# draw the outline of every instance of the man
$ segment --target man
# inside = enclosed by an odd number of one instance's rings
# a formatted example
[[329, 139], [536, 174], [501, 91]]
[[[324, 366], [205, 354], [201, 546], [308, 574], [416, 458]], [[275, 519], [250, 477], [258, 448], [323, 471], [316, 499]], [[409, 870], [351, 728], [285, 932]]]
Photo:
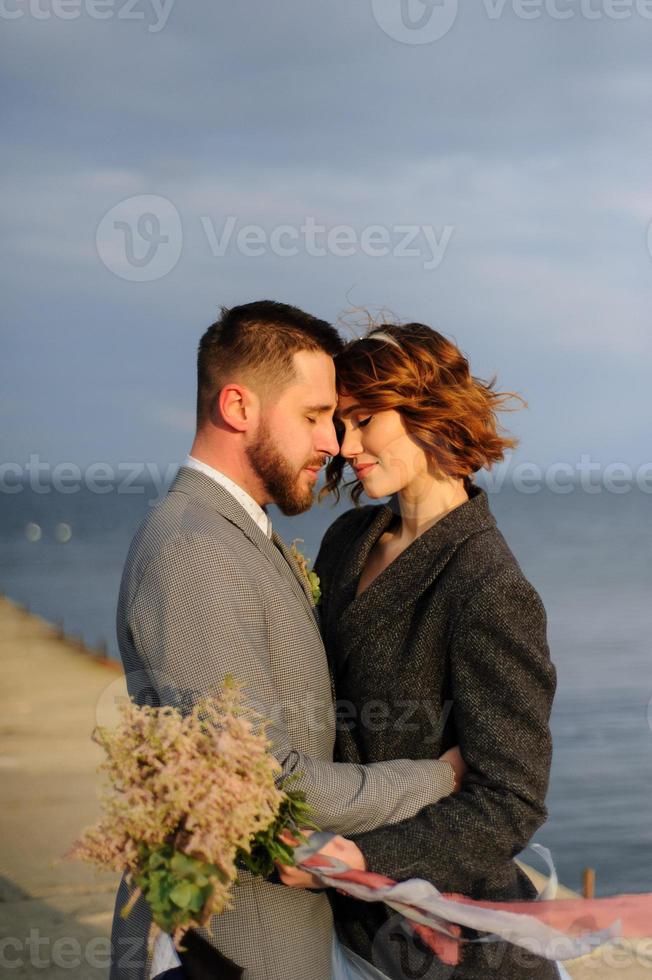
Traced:
[[[339, 448], [332, 420], [337, 398], [333, 357], [342, 346], [337, 332], [328, 324], [290, 306], [264, 300], [224, 311], [201, 339], [198, 357], [197, 431], [189, 456], [164, 499], [145, 519], [132, 542], [122, 580], [117, 617], [118, 639], [130, 693], [139, 704], [155, 696], [159, 703], [188, 706], [198, 696], [217, 690], [228, 673], [243, 681], [252, 703], [270, 719], [274, 752], [285, 774], [296, 773], [319, 826], [345, 836], [406, 819], [453, 789], [453, 769], [437, 761], [402, 760], [366, 766], [333, 763], [335, 722], [328, 666], [308, 585], [282, 540], [273, 531], [264, 505], [275, 502], [286, 515], [298, 514], [310, 508], [320, 468]], [[219, 976], [262, 980], [330, 980], [332, 916], [326, 893], [294, 889], [242, 873], [234, 894], [234, 909], [212, 920], [212, 932], [201, 932], [222, 958]], [[142, 897], [124, 921], [118, 913], [131, 894], [124, 880], [118, 892], [113, 930], [112, 980], [142, 980], [150, 975], [146, 944], [150, 918]], [[365, 868], [357, 847], [337, 837], [332, 845], [352, 865]]]

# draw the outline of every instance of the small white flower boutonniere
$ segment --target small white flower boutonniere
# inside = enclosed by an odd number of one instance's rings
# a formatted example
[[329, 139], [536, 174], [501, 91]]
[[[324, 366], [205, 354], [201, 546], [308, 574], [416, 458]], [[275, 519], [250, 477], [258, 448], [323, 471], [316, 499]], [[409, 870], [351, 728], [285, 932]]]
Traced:
[[290, 552], [292, 556], [297, 563], [302, 574], [307, 581], [310, 589], [314, 605], [316, 606], [320, 603], [321, 595], [320, 580], [318, 575], [309, 568], [309, 562], [297, 547], [297, 543], [303, 543], [303, 539], [296, 538], [292, 542], [290, 548]]

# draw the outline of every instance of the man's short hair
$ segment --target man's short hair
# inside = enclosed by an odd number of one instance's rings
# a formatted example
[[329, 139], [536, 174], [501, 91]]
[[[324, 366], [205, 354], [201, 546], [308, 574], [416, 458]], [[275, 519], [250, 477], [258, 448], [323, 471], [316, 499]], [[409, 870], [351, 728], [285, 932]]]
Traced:
[[268, 300], [263, 300], [230, 308], [222, 307], [220, 318], [206, 330], [200, 341], [198, 352], [197, 427], [201, 426], [210, 416], [216, 399], [224, 385], [233, 380], [248, 384], [261, 394], [267, 394], [275, 390], [281, 391], [294, 377], [293, 355], [300, 351], [320, 351], [334, 357], [343, 347], [343, 342], [334, 326], [293, 306]]

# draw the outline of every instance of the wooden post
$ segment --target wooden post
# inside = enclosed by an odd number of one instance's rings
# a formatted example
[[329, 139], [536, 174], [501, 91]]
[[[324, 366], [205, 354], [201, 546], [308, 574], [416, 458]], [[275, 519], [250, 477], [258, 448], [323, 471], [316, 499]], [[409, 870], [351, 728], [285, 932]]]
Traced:
[[593, 899], [595, 896], [595, 869], [588, 867], [586, 867], [583, 872], [583, 897], [586, 899]]

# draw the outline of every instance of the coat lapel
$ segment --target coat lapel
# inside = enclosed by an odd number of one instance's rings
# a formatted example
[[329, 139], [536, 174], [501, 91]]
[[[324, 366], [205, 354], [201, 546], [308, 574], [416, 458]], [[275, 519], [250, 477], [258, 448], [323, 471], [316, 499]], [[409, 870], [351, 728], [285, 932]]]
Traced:
[[310, 614], [311, 620], [317, 625], [312, 597], [309, 586], [284, 542], [276, 532], [272, 531], [272, 540], [268, 537], [232, 495], [222, 486], [205, 474], [185, 466], [181, 466], [169, 492], [181, 492], [198, 499], [218, 510], [220, 514], [240, 529], [277, 571], [291, 586], [299, 599]]
[[388, 506], [368, 506], [364, 521], [356, 530], [356, 535], [347, 541], [338, 561], [331, 570], [327, 599], [327, 613], [323, 623], [328, 632], [329, 642], [326, 643], [327, 651], [335, 641], [335, 633], [351, 604], [358, 605], [354, 601], [358, 581], [373, 546], [391, 522], [393, 515], [392, 509]]
[[330, 607], [328, 617], [332, 628], [345, 630], [351, 638], [359, 627], [365, 633], [381, 625], [386, 615], [397, 616], [402, 608], [418, 599], [441, 574], [459, 547], [471, 536], [495, 525], [495, 520], [489, 509], [485, 491], [474, 486], [467, 501], [454, 509], [421, 535], [356, 597], [356, 591], [361, 574], [375, 544], [391, 523], [397, 511], [397, 504], [371, 507], [369, 520], [350, 547], [334, 579], [335, 602]]

